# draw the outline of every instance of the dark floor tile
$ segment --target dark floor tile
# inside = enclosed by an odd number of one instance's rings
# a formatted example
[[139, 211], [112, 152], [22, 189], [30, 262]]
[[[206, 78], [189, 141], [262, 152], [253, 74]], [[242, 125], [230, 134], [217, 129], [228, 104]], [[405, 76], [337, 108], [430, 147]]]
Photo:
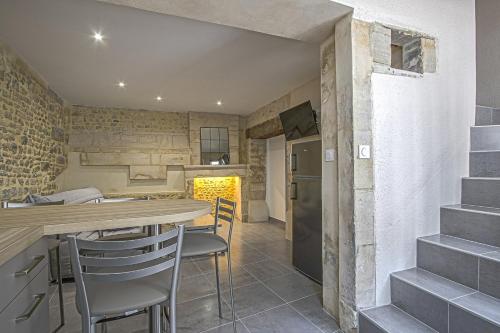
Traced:
[[265, 281], [264, 284], [271, 289], [283, 299], [287, 302], [295, 301], [295, 300], [321, 292], [321, 286], [315, 282], [304, 276], [297, 273], [291, 273], [286, 275]]
[[277, 308], [243, 319], [244, 325], [249, 329], [251, 333], [271, 333], [269, 332], [278, 333], [321, 333], [321, 331], [310, 322], [303, 317], [288, 305], [284, 305]]
[[177, 306], [178, 316], [178, 325], [177, 329], [179, 333], [196, 333], [208, 330], [230, 322], [231, 320], [231, 313], [230, 308], [223, 300], [222, 305], [223, 318], [220, 318], [218, 314], [218, 308], [217, 297], [215, 294], [180, 304]]
[[190, 277], [181, 279], [178, 290], [177, 297], [178, 303], [180, 303], [198, 298], [216, 293], [216, 289], [214, 284], [204, 275], [198, 275]]
[[199, 275], [203, 273], [193, 261], [189, 259], [183, 259], [181, 265], [181, 272], [180, 276], [184, 278], [185, 277], [187, 277]]
[[[234, 290], [235, 308], [237, 314], [239, 318], [243, 318], [285, 303], [281, 299], [263, 285], [260, 283], [255, 283], [244, 287], [238, 288]], [[225, 292], [224, 295], [225, 299], [229, 302], [230, 297], [229, 292]]]
[[[228, 323], [230, 324], [223, 325], [205, 332], [203, 333], [234, 333], [234, 331], [232, 323]], [[250, 333], [244, 326], [240, 321], [237, 321], [236, 328], [236, 332], [239, 333]]]
[[250, 273], [256, 278], [262, 281], [264, 281], [291, 273], [291, 270], [284, 266], [273, 260], [265, 260], [246, 265], [243, 266], [243, 269]]
[[323, 308], [320, 294], [316, 294], [293, 302], [289, 304], [291, 306], [309, 320], [316, 326], [321, 329], [325, 333], [333, 333], [338, 331], [339, 327], [336, 322], [334, 318], [327, 313]]

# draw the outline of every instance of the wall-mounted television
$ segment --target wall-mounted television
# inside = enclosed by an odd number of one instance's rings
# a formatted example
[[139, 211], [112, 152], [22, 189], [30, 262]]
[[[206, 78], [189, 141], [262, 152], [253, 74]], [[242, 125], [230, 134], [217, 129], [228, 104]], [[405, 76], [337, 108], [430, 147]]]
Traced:
[[310, 101], [308, 101], [279, 114], [286, 139], [288, 141], [319, 134], [319, 131], [316, 117], [316, 113], [312, 108]]

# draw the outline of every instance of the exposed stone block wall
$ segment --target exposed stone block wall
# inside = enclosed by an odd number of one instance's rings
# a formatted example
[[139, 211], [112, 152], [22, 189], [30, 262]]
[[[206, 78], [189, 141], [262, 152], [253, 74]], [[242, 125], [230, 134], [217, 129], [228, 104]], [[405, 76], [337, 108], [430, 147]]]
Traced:
[[173, 112], [165, 112], [111, 108], [72, 106], [71, 111], [71, 121], [69, 141], [69, 147], [70, 151], [90, 153], [159, 153], [184, 154], [189, 153], [189, 126], [187, 113]]
[[66, 168], [66, 160], [65, 145], [66, 137], [64, 128], [65, 124], [65, 110], [63, 100], [56, 95], [26, 64], [4, 45], [0, 44], [0, 195], [0, 199], [5, 200], [20, 200], [25, 198], [28, 193], [43, 194], [51, 194], [57, 190], [55, 179]]
[[216, 202], [217, 198], [219, 197], [236, 202], [238, 206], [240, 205], [241, 193], [241, 182], [239, 177], [232, 176], [228, 177], [218, 177], [196, 178], [194, 180], [194, 189], [193, 198], [200, 200], [207, 201], [212, 203], [212, 214], [215, 214]]
[[239, 142], [240, 120], [238, 115], [219, 114], [198, 112], [189, 112], [189, 130], [191, 149], [191, 164], [196, 165], [201, 164], [200, 130], [201, 127], [227, 127], [229, 136], [230, 164], [239, 164], [239, 152], [240, 146]]

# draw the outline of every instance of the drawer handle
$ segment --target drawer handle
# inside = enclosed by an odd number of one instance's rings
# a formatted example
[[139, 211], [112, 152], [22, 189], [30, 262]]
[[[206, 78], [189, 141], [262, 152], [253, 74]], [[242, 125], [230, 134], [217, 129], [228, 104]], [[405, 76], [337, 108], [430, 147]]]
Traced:
[[24, 321], [30, 319], [30, 318], [42, 302], [45, 296], [45, 294], [37, 294], [34, 296], [34, 300], [32, 304], [24, 313], [17, 317], [16, 317], [15, 321], [16, 323]]
[[31, 264], [22, 270], [15, 273], [16, 278], [17, 277], [26, 276], [30, 274], [36, 267], [41, 262], [42, 262], [45, 257], [44, 255], [39, 255], [41, 256], [36, 256], [33, 260]]

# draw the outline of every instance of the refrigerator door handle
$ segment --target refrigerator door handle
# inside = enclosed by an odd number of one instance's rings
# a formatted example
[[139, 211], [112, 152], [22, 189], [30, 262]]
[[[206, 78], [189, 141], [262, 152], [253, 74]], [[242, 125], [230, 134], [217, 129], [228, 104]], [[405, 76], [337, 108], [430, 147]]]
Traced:
[[292, 182], [291, 184], [290, 191], [290, 199], [293, 200], [297, 200], [297, 184], [296, 182]]
[[293, 153], [292, 155], [291, 153], [291, 162], [290, 160], [291, 168], [292, 173], [293, 171], [297, 171], [297, 154]]

